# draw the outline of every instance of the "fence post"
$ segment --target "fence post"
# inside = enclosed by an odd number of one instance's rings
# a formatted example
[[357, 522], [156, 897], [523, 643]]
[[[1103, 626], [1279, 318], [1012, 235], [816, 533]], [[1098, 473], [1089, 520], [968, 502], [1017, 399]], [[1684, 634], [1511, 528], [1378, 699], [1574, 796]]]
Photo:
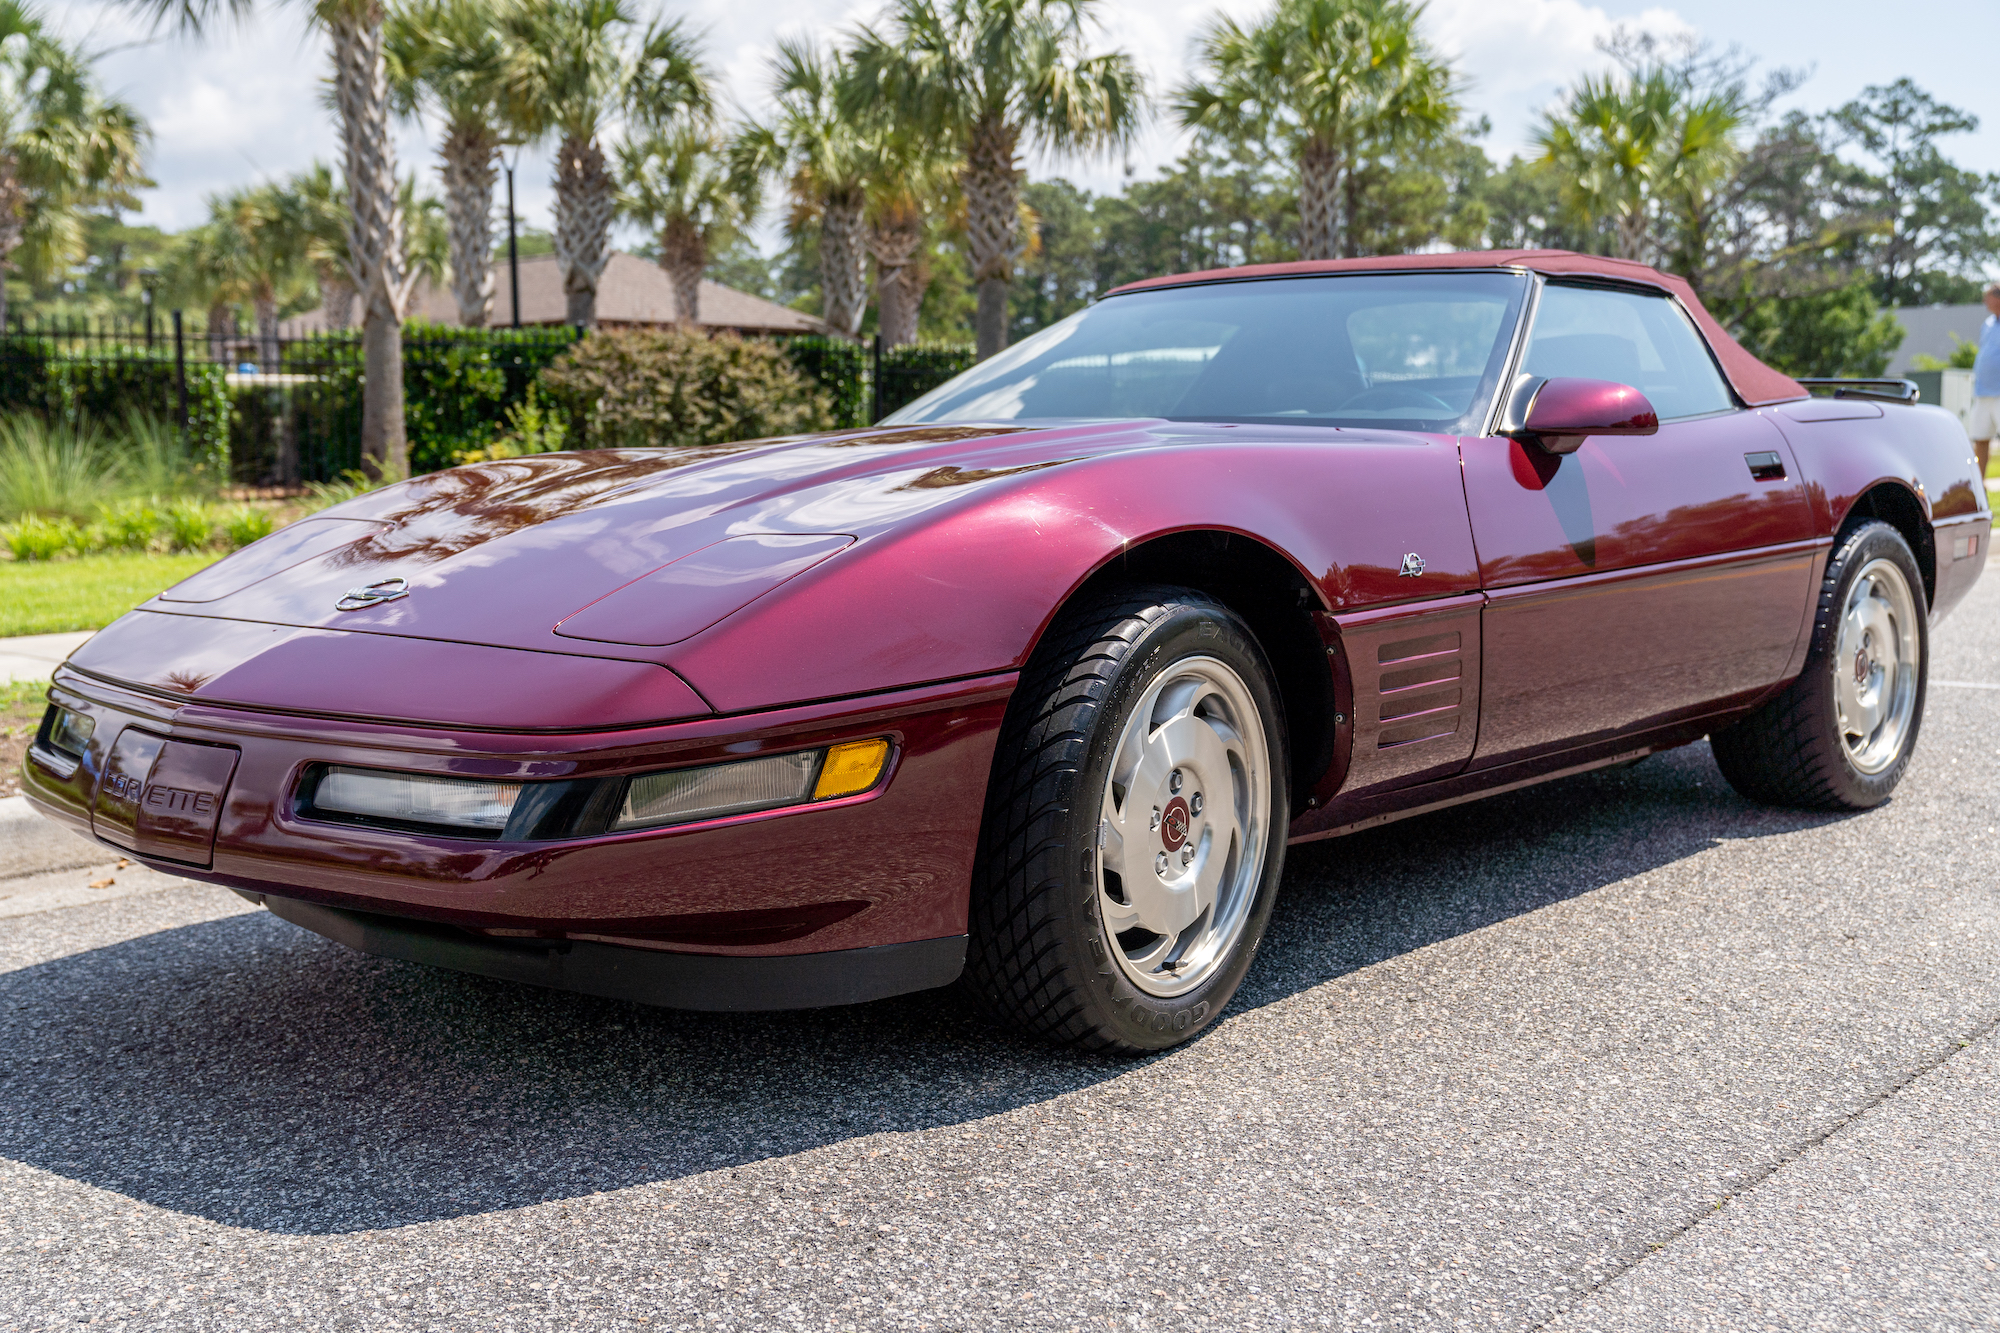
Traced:
[[190, 426], [182, 311], [177, 309], [172, 312], [172, 320], [175, 348], [175, 368], [178, 411], [182, 441], [184, 446], [190, 443]]
[[882, 338], [879, 332], [873, 337], [871, 349], [871, 399], [869, 423], [871, 426], [882, 418], [882, 368], [883, 346]]

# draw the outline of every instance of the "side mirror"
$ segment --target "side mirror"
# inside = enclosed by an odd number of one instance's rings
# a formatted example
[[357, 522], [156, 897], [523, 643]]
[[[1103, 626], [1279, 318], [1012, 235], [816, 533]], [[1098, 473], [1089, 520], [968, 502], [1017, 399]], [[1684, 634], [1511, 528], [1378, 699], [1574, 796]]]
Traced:
[[1644, 395], [1631, 386], [1604, 380], [1562, 377], [1546, 379], [1523, 376], [1515, 391], [1502, 435], [1537, 445], [1552, 455], [1572, 454], [1591, 435], [1649, 435], [1657, 432], [1659, 422], [1654, 408]]

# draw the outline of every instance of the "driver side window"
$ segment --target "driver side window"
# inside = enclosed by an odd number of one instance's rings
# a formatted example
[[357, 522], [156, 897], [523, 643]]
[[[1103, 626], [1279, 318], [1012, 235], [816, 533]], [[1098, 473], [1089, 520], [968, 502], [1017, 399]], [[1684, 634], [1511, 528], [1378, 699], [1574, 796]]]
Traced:
[[1549, 284], [1542, 293], [1523, 370], [1537, 377], [1577, 377], [1612, 381], [1638, 388], [1652, 403], [1661, 421], [1667, 421], [1725, 410], [1733, 406], [1730, 393], [1700, 337], [1676, 304], [1666, 298], [1616, 290]]

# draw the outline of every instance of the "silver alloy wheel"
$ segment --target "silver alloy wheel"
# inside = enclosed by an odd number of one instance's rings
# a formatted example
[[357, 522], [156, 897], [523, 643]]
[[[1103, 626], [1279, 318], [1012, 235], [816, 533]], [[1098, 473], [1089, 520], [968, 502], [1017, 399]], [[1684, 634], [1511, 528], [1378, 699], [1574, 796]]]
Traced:
[[1243, 931], [1262, 877], [1269, 828], [1271, 780], [1264, 725], [1250, 691], [1232, 668], [1212, 657], [1178, 661], [1147, 688], [1122, 730], [1113, 753], [1098, 826], [1097, 897], [1108, 948], [1129, 981], [1150, 995], [1168, 998], [1194, 989], [1226, 962]]
[[1841, 737], [1850, 762], [1862, 774], [1875, 775], [1888, 769], [1899, 757], [1914, 718], [1920, 666], [1917, 601], [1902, 570], [1892, 561], [1879, 558], [1867, 563], [1851, 585], [1842, 611], [1832, 666]]

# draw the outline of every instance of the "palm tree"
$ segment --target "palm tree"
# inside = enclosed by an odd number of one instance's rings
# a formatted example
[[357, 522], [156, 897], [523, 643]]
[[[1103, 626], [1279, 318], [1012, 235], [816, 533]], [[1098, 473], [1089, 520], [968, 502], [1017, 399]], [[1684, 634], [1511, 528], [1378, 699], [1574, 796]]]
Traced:
[[164, 290], [174, 305], [198, 305], [206, 310], [205, 336], [209, 344], [209, 359], [220, 364], [228, 356], [230, 340], [235, 336], [234, 306], [249, 299], [255, 283], [246, 240], [232, 217], [212, 200], [210, 220], [177, 236], [164, 273]]
[[502, 103], [510, 122], [524, 139], [557, 138], [555, 251], [563, 279], [570, 323], [594, 325], [597, 284], [609, 256], [609, 230], [617, 208], [618, 188], [600, 139], [620, 116], [645, 124], [662, 124], [678, 115], [705, 118], [714, 106], [708, 78], [693, 40], [677, 23], [649, 27], [635, 52], [627, 52], [621, 37], [633, 20], [623, 0], [524, 0], [502, 19], [510, 49], [503, 77]]
[[309, 234], [305, 200], [300, 194], [280, 184], [268, 184], [210, 198], [211, 222], [225, 234], [234, 231], [233, 247], [256, 324], [259, 364], [266, 370], [275, 369], [279, 360], [278, 315], [280, 289], [298, 279], [306, 263]]
[[655, 232], [660, 264], [672, 281], [679, 323], [692, 329], [699, 321], [699, 284], [713, 251], [736, 235], [757, 212], [756, 176], [741, 172], [718, 132], [708, 123], [685, 118], [678, 124], [653, 130], [645, 139], [621, 145], [619, 152], [619, 212]]
[[781, 41], [774, 64], [773, 92], [779, 110], [773, 124], [748, 126], [733, 149], [740, 171], [783, 176], [792, 202], [787, 228], [794, 236], [817, 223], [824, 320], [831, 329], [850, 338], [858, 332], [866, 307], [864, 220], [867, 188], [866, 163], [870, 119], [849, 114], [840, 105], [841, 86], [851, 74], [843, 55], [804, 42]]
[[860, 116], [879, 109], [922, 129], [957, 157], [967, 208], [967, 241], [978, 291], [977, 354], [988, 357], [1006, 345], [1007, 293], [1017, 246], [1021, 174], [1017, 155], [1025, 139], [1053, 154], [1099, 150], [1127, 143], [1144, 118], [1144, 83], [1130, 56], [1122, 52], [1085, 54], [1085, 31], [1095, 0], [897, 0], [884, 33], [865, 26], [856, 36], [851, 55], [855, 75], [843, 100], [850, 114]]
[[1227, 140], [1281, 144], [1299, 171], [1300, 257], [1322, 259], [1358, 252], [1353, 191], [1357, 171], [1374, 155], [1435, 140], [1454, 124], [1459, 113], [1451, 70], [1416, 35], [1422, 6], [1401, 0], [1278, 0], [1270, 14], [1248, 28], [1225, 16], [1215, 20], [1201, 39], [1200, 56], [1211, 77], [1187, 81], [1175, 94], [1174, 105], [1181, 125]]
[[930, 238], [933, 207], [950, 192], [952, 162], [939, 154], [928, 137], [904, 125], [873, 137], [868, 165], [867, 248], [875, 263], [875, 284], [880, 336], [886, 346], [893, 347], [916, 342], [922, 300], [931, 275], [924, 251]]
[[407, 271], [415, 278], [441, 286], [451, 273], [453, 239], [448, 203], [431, 195], [419, 193], [417, 179], [414, 174], [404, 177], [399, 187], [399, 206], [406, 220], [404, 261]]
[[1663, 71], [1655, 70], [1633, 79], [1586, 75], [1571, 92], [1564, 108], [1547, 118], [1535, 137], [1538, 166], [1554, 174], [1561, 203], [1588, 229], [1611, 223], [1617, 257], [1642, 261], [1646, 256], [1653, 188], [1663, 166], [1663, 149], [1673, 134], [1677, 96]]
[[507, 54], [501, 21], [509, 0], [418, 0], [390, 16], [386, 32], [392, 83], [402, 107], [413, 112], [419, 104], [430, 106], [444, 121], [444, 138], [438, 149], [450, 238], [450, 274], [461, 325], [483, 328], [490, 316], [495, 281], [491, 265], [493, 195], [503, 137], [500, 130], [500, 101]]
[[[316, 161], [310, 168], [287, 179], [281, 187], [289, 197], [302, 233], [302, 259], [315, 279], [328, 329], [339, 332], [348, 326], [355, 290], [347, 252], [347, 217], [344, 194], [338, 188], [329, 167]], [[449, 272], [451, 236], [446, 207], [435, 198], [418, 194], [415, 176], [404, 176], [398, 188], [398, 209], [404, 220], [403, 266], [414, 277], [441, 283]]]
[[[361, 440], [363, 468], [375, 479], [396, 479], [408, 475], [401, 348], [401, 322], [413, 283], [404, 263], [403, 228], [391, 125], [392, 108], [384, 58], [385, 0], [308, 0], [312, 22], [326, 31], [332, 46], [335, 100], [342, 128], [344, 176], [347, 188], [349, 264], [363, 300], [364, 383]], [[128, 4], [194, 34], [218, 18], [246, 16], [257, 0], [124, 0]]]
[[18, 0], [0, 0], [0, 327], [6, 320], [6, 272], [48, 273], [82, 256], [82, 210], [104, 204], [135, 209], [134, 189], [146, 184], [141, 158], [149, 133], [137, 113], [124, 103], [105, 97], [92, 81], [89, 59], [46, 32], [38, 12]]
[[354, 297], [357, 291], [347, 252], [347, 214], [345, 196], [327, 165], [316, 161], [305, 171], [292, 176], [288, 187], [298, 195], [306, 238], [304, 258], [314, 273], [328, 330], [345, 331], [350, 322]]

